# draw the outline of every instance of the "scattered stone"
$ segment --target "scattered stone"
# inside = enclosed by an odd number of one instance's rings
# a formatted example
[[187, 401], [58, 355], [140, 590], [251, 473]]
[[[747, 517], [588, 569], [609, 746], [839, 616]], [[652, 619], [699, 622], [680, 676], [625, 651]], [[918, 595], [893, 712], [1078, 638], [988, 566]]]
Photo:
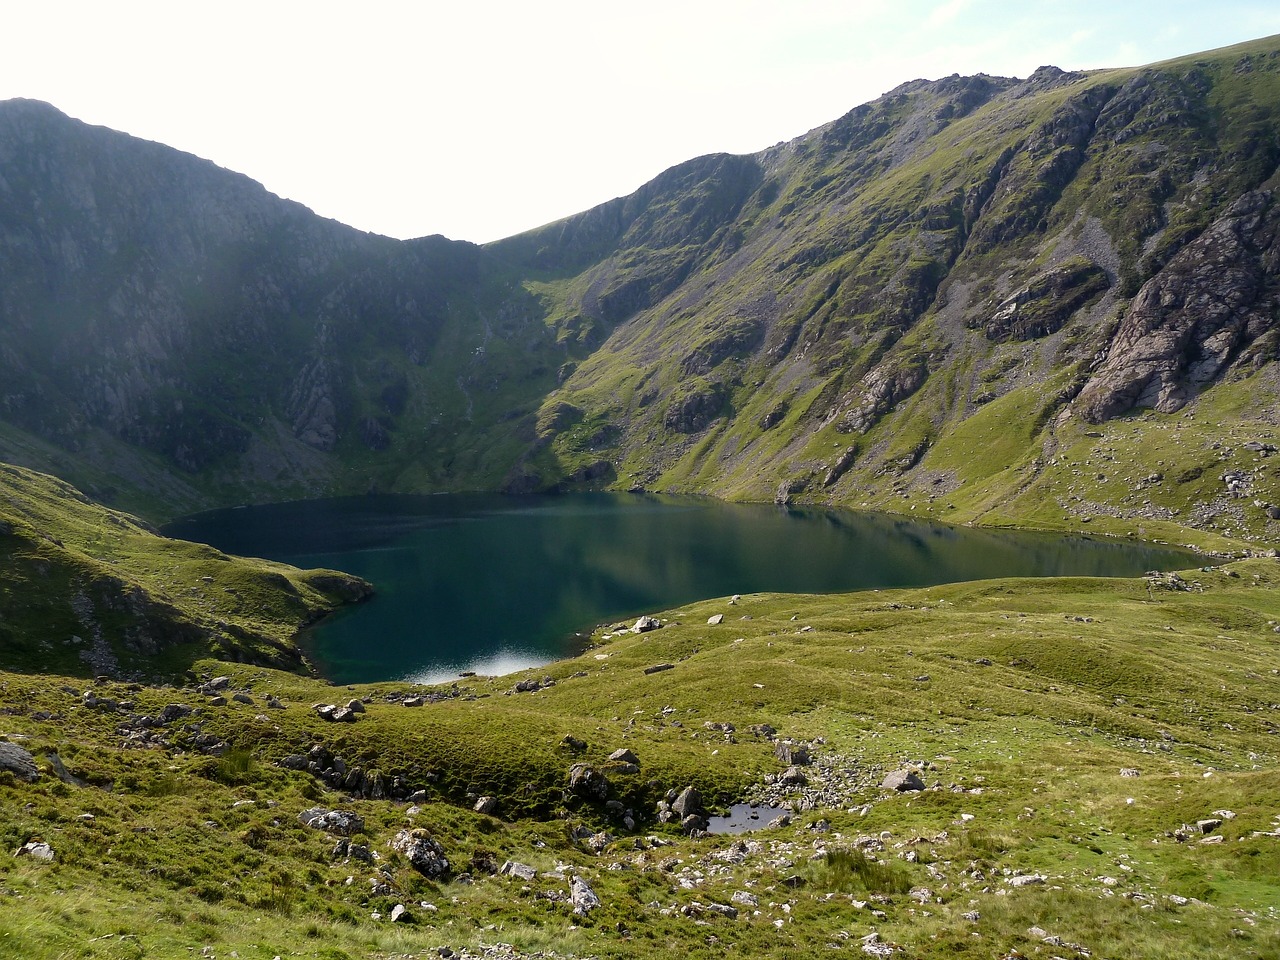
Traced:
[[238, 692], [233, 694], [231, 699], [236, 702], [247, 705], [254, 705], [254, 701], [251, 696], [240, 692]]
[[575, 753], [585, 751], [588, 747], [587, 742], [575, 737], [571, 735], [567, 735], [560, 741], [560, 746], [568, 749]]
[[29, 841], [15, 851], [15, 857], [28, 856], [44, 862], [53, 862], [56, 856], [50, 845], [42, 841]]
[[724, 619], [724, 614], [716, 614], [708, 618], [707, 623], [709, 625], [720, 625]]
[[736, 919], [739, 911], [734, 907], [730, 905], [714, 903], [710, 903], [705, 906], [708, 911], [716, 913], [729, 919]]
[[644, 674], [649, 675], [674, 669], [674, 664], [670, 663], [661, 663], [644, 668]]
[[407, 923], [411, 922], [411, 918], [408, 914], [406, 907], [402, 903], [397, 903], [392, 909], [390, 915], [390, 920], [392, 923], [403, 922]]
[[1140, 776], [1140, 770], [1136, 768], [1120, 768], [1119, 775], [1124, 778], [1135, 778]]
[[1224, 821], [1220, 818], [1205, 818], [1197, 821], [1196, 826], [1202, 834], [1209, 834], [1221, 826]]
[[357, 698], [353, 698], [346, 704], [346, 708], [353, 713], [366, 713], [366, 707], [363, 701]]
[[401, 702], [402, 706], [411, 708], [424, 706], [425, 698], [418, 696], [405, 697]]
[[348, 837], [364, 830], [364, 820], [357, 814], [349, 811], [327, 810], [322, 807], [312, 807], [299, 814], [299, 820], [307, 826], [330, 833]]
[[641, 616], [629, 630], [633, 633], [639, 634], [653, 631], [660, 628], [663, 625], [657, 619], [650, 616]]
[[483, 796], [478, 799], [473, 808], [475, 812], [485, 815], [494, 815], [498, 808], [498, 802], [496, 798], [491, 796]]
[[432, 879], [446, 876], [451, 867], [442, 847], [427, 831], [421, 829], [401, 830], [391, 842], [389, 847], [405, 856], [413, 867], [425, 876]]
[[574, 915], [585, 916], [592, 910], [598, 908], [602, 905], [599, 898], [583, 878], [575, 875], [570, 880], [570, 899]]
[[921, 791], [925, 789], [925, 785], [916, 772], [912, 770], [890, 772], [881, 783], [881, 789], [902, 792], [908, 792]]
[[40, 773], [34, 761], [34, 756], [24, 749], [12, 743], [0, 741], [0, 770], [7, 770], [14, 774], [18, 779], [27, 782], [33, 782], [39, 778]]
[[756, 895], [746, 891], [736, 891], [731, 898], [732, 902], [740, 905], [754, 908], [759, 906], [759, 899]]
[[639, 760], [631, 749], [621, 748], [612, 753], [607, 759], [612, 762], [626, 764], [639, 765]]

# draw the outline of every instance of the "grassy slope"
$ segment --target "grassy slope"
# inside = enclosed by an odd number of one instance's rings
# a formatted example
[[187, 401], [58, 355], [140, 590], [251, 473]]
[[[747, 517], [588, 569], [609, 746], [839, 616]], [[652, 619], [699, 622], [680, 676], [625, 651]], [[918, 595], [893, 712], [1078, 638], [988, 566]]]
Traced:
[[0, 648], [5, 666], [65, 673], [108, 672], [113, 659], [120, 670], [150, 675], [181, 674], [192, 661], [207, 654], [294, 667], [302, 665], [294, 640], [298, 629], [368, 589], [359, 579], [330, 571], [301, 571], [283, 564], [231, 557], [210, 547], [162, 538], [136, 518], [104, 508], [61, 481], [14, 466], [0, 465], [0, 627]]
[[[125, 747], [117, 717], [80, 706], [77, 690], [21, 673], [0, 675], [5, 734], [43, 759], [51, 749], [90, 787], [66, 786], [47, 774], [30, 786], [0, 775], [0, 835], [9, 850], [39, 836], [59, 853], [54, 865], [8, 859], [0, 886], [0, 956], [176, 957], [208, 945], [217, 956], [391, 957], [500, 942], [582, 956], [811, 956], [874, 931], [910, 956], [987, 957], [1046, 949], [1031, 926], [1108, 957], [1265, 956], [1279, 951], [1280, 840], [1263, 834], [1277, 829], [1276, 722], [1280, 565], [1258, 559], [1195, 575], [1195, 590], [1170, 590], [1146, 581], [1004, 581], [827, 597], [757, 596], [695, 604], [664, 616], [677, 623], [653, 634], [613, 637], [581, 657], [531, 673], [558, 681], [538, 693], [505, 695], [517, 678], [462, 680], [463, 697], [413, 710], [386, 699], [394, 684], [356, 688], [369, 710], [356, 725], [326, 725], [306, 707], [336, 691], [292, 674], [212, 663], [257, 702], [205, 708], [193, 720], [232, 748], [219, 760], [190, 749], [192, 733], [173, 728], [173, 749]], [[640, 755], [640, 777], [612, 776], [627, 803], [647, 812], [665, 789], [693, 782], [721, 802], [744, 795], [779, 763], [749, 725], [770, 722], [784, 736], [817, 740], [816, 755], [845, 773], [850, 789], [794, 824], [754, 833], [744, 861], [736, 864], [730, 838], [636, 842], [589, 805], [561, 815], [623, 836], [597, 857], [567, 839], [566, 823], [525, 816], [542, 803], [554, 809], [572, 757], [557, 746], [567, 732], [590, 742], [585, 759], [598, 764], [619, 745]], [[348, 761], [428, 787], [429, 799], [417, 805], [342, 797], [272, 763], [321, 742]], [[460, 872], [477, 856], [519, 860], [558, 874], [525, 883], [472, 870], [473, 881], [426, 882], [386, 845], [408, 823], [430, 829]], [[395, 889], [389, 897], [369, 894], [373, 867], [331, 857], [332, 839], [298, 825], [297, 812], [316, 803], [358, 811]], [[154, 715], [167, 702], [202, 703], [195, 691], [104, 686], [97, 694], [134, 699], [136, 712]], [[925, 781], [941, 789], [892, 797], [876, 789], [883, 772], [922, 761]], [[573, 873], [587, 877], [605, 906], [582, 920], [556, 899]], [[1213, 833], [1222, 843], [1176, 842], [1171, 831], [1226, 808], [1236, 814]], [[736, 890], [756, 893], [760, 905], [732, 920], [698, 912], [692, 904], [728, 903]], [[885, 838], [879, 867], [846, 853], [862, 838]], [[419, 923], [403, 928], [372, 917], [405, 902]], [[468, 794], [499, 797], [498, 818], [468, 812]], [[1047, 883], [1015, 889], [1005, 871], [1044, 874]], [[263, 713], [260, 699], [270, 691], [289, 707]], [[733, 722], [736, 744], [703, 724]], [[675, 669], [645, 676], [643, 667], [663, 660]]]
[[[1221, 549], [1276, 541], [1280, 528], [1251, 502], [1280, 502], [1274, 470], [1261, 470], [1248, 502], [1223, 503], [1220, 473], [1246, 456], [1223, 457], [1209, 445], [1254, 439], [1275, 443], [1276, 364], [1233, 372], [1176, 416], [1134, 415], [1096, 430], [1061, 415], [1136, 288], [1242, 191], [1275, 184], [1265, 158], [1277, 118], [1275, 40], [1271, 38], [1139, 69], [1100, 71], [1056, 89], [998, 94], [966, 117], [939, 126], [933, 117], [946, 94], [941, 85], [897, 92], [766, 159], [769, 179], [734, 222], [741, 239], [732, 252], [710, 243], [690, 278], [666, 300], [628, 320], [543, 404], [546, 412], [567, 401], [583, 414], [539, 452], [538, 466], [554, 479], [604, 459], [617, 468], [603, 483], [767, 501], [789, 480], [795, 499], [929, 514], [959, 521], [1139, 533]], [[1107, 262], [1113, 255], [1117, 282], [1096, 311], [1092, 299], [1055, 335], [995, 342], [980, 327], [1001, 300], [1037, 272], [1078, 252]], [[1088, 141], [1077, 170], [1047, 200], [1037, 173], [1046, 162], [1043, 130], [1095, 91], [1107, 91], [1113, 105], [1140, 96], [1115, 93], [1146, 76], [1154, 99], [1124, 122], [1122, 138], [1109, 128]], [[922, 361], [931, 374], [918, 392], [895, 405], [864, 433], [839, 431], [839, 416], [869, 368]], [[681, 366], [709, 338], [728, 339], [744, 319], [776, 315], [762, 348], [737, 352], [704, 375], [690, 376]], [[725, 406], [704, 429], [681, 435], [662, 419], [671, 402], [710, 383], [721, 383]], [[960, 228], [958, 201], [989, 177], [1006, 149], [1013, 158], [991, 202], [973, 224]], [[913, 293], [913, 276], [942, 270], [938, 298], [928, 296], [900, 330], [894, 295]], [[545, 290], [551, 312], [579, 309], [595, 274], [590, 271]], [[853, 447], [853, 464], [836, 483], [822, 484], [827, 469]], [[1025, 208], [1029, 223], [993, 245], [993, 225], [1015, 220]], [[898, 126], [906, 117], [927, 134], [903, 152]], [[800, 330], [793, 348], [775, 353], [786, 329]], [[1101, 452], [1089, 432], [1101, 432], [1118, 446]], [[1134, 493], [1133, 484], [1161, 471], [1165, 479]], [[923, 447], [927, 453], [912, 467], [898, 462]], [[861, 136], [852, 151], [838, 146], [845, 134]], [[614, 258], [644, 256], [642, 245]], [[1162, 441], [1176, 436], [1177, 457]]]

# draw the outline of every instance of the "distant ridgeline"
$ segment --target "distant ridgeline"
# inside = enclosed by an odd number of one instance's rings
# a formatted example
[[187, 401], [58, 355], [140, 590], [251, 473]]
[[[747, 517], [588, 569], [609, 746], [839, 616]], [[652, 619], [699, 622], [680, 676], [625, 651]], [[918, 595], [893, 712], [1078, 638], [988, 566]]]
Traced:
[[1280, 484], [1267, 455], [1277, 443], [1280, 194], [1280, 40], [1269, 39], [1143, 68], [1072, 73], [1045, 66], [1025, 80], [984, 76], [910, 82], [800, 138], [751, 156], [704, 156], [668, 170], [629, 196], [486, 247], [434, 237], [404, 242], [361, 233], [276, 197], [251, 180], [166, 147], [72, 120], [42, 102], [0, 103], [0, 458], [65, 477], [96, 498], [161, 518], [207, 506], [353, 492], [607, 487], [872, 506], [957, 520], [1170, 535], [1190, 527], [1236, 539], [1275, 540]]

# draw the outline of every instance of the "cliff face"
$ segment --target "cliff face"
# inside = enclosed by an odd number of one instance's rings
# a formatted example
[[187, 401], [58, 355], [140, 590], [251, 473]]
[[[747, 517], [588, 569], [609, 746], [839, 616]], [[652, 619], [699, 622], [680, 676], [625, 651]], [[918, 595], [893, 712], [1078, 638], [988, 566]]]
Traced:
[[[375, 485], [413, 459], [437, 463], [450, 459], [457, 423], [434, 433], [423, 426], [464, 407], [485, 325], [498, 326], [506, 295], [480, 290], [477, 247], [434, 238], [404, 243], [355, 231], [269, 194], [254, 182], [168, 148], [74, 122], [42, 103], [15, 101], [0, 105], [0, 325], [1, 410], [8, 427], [67, 451], [161, 499], [169, 493], [145, 468], [154, 459], [197, 490], [226, 485], [241, 497], [304, 493]], [[530, 313], [505, 318], [507, 334], [529, 329]], [[462, 483], [496, 470], [480, 463], [459, 470]], [[376, 454], [387, 460], [364, 471], [359, 462]], [[516, 395], [522, 375], [502, 371]], [[412, 450], [395, 443], [401, 433], [414, 435]], [[494, 417], [475, 428], [482, 437]]]
[[[1054, 470], [1054, 452], [1090, 427], [1143, 408], [1168, 413], [1249, 378], [1253, 396], [1274, 396], [1276, 343], [1276, 169], [1280, 159], [1280, 42], [1263, 41], [1150, 67], [1082, 74], [1044, 67], [1026, 80], [982, 76], [911, 82], [801, 138], [749, 157], [700, 157], [665, 172], [630, 196], [485, 248], [435, 238], [401, 243], [330, 223], [202, 160], [69, 120], [46, 105], [17, 101], [0, 105], [0, 455], [68, 473], [98, 491], [166, 511], [211, 502], [371, 489], [542, 488], [577, 483], [886, 505], [905, 495], [972, 490], [974, 477], [1001, 476], [1006, 500]], [[1005, 431], [998, 456], [976, 468], [958, 461], [965, 436]], [[977, 501], [951, 505], [974, 519], [984, 510]]]

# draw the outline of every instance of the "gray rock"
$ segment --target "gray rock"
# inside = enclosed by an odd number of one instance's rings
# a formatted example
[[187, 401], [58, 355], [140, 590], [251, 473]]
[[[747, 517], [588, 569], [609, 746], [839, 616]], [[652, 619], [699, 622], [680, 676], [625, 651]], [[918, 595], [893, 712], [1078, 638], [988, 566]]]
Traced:
[[405, 697], [401, 702], [404, 707], [412, 708], [424, 706], [425, 698], [419, 696]]
[[661, 628], [661, 623], [657, 619], [650, 616], [641, 616], [630, 629], [631, 632], [638, 634], [652, 631]]
[[796, 744], [789, 741], [785, 741], [775, 744], [775, 755], [780, 762], [789, 766], [796, 766], [809, 765], [812, 761], [808, 746], [804, 744]]
[[0, 770], [7, 770], [14, 774], [18, 779], [27, 782], [33, 782], [40, 777], [40, 773], [34, 761], [34, 757], [26, 750], [12, 743], [0, 741]]
[[708, 618], [707, 623], [709, 625], [720, 625], [724, 619], [724, 614], [716, 614]]
[[1223, 820], [1219, 818], [1205, 818], [1197, 821], [1196, 826], [1202, 834], [1207, 834], [1211, 833], [1222, 825]]
[[160, 712], [158, 717], [160, 724], [167, 724], [181, 718], [188, 716], [192, 713], [192, 707], [182, 704], [168, 704]]
[[352, 698], [346, 705], [347, 709], [354, 713], [358, 713], [362, 714], [366, 712], [366, 707], [363, 701], [357, 698]]
[[585, 916], [591, 911], [602, 906], [599, 898], [584, 879], [576, 875], [571, 878], [570, 885], [570, 899], [574, 915]]
[[1043, 884], [1047, 882], [1047, 877], [1039, 874], [1031, 874], [1012, 877], [1007, 880], [1008, 885], [1015, 888]]
[[408, 914], [406, 907], [401, 903], [397, 903], [392, 909], [390, 915], [390, 919], [391, 923], [404, 922], [406, 923], [411, 922], [411, 918]]
[[797, 767], [791, 766], [779, 777], [779, 783], [785, 786], [804, 786], [809, 782], [804, 773]]
[[327, 810], [322, 807], [312, 807], [299, 814], [299, 820], [306, 826], [329, 833], [348, 837], [364, 830], [364, 820], [357, 814], [349, 811]]
[[15, 857], [28, 856], [40, 861], [51, 862], [55, 860], [55, 855], [50, 845], [42, 841], [30, 841], [15, 851]]
[[405, 857], [413, 867], [425, 876], [432, 879], [444, 877], [449, 873], [450, 864], [441, 845], [424, 830], [420, 829], [401, 830], [391, 842], [391, 848]]
[[682, 820], [689, 815], [700, 815], [704, 812], [702, 799], [699, 791], [694, 786], [688, 786], [671, 802], [671, 811]]
[[527, 882], [535, 880], [537, 875], [535, 868], [526, 864], [509, 860], [503, 863], [498, 872], [503, 876], [510, 876], [523, 881]]
[[496, 798], [491, 796], [479, 797], [473, 808], [475, 812], [485, 815], [491, 815], [495, 814], [498, 808], [498, 802]]
[[233, 694], [231, 699], [236, 702], [247, 705], [253, 705], [254, 701], [250, 695], [238, 692]]
[[588, 764], [579, 763], [573, 765], [570, 769], [568, 777], [568, 791], [573, 795], [584, 799], [604, 801], [609, 796], [611, 786], [606, 776]]
[[639, 765], [639, 759], [630, 749], [622, 748], [613, 752], [608, 759], [613, 762]]
[[894, 771], [885, 777], [881, 785], [881, 789], [903, 792], [921, 791], [925, 789], [925, 785], [916, 772], [911, 770]]
[[709, 825], [706, 817], [700, 814], [689, 814], [681, 819], [680, 824], [682, 831], [688, 834], [698, 834], [706, 832]]
[[660, 663], [644, 668], [644, 674], [650, 675], [669, 670], [674, 669], [674, 664], [670, 663]]

